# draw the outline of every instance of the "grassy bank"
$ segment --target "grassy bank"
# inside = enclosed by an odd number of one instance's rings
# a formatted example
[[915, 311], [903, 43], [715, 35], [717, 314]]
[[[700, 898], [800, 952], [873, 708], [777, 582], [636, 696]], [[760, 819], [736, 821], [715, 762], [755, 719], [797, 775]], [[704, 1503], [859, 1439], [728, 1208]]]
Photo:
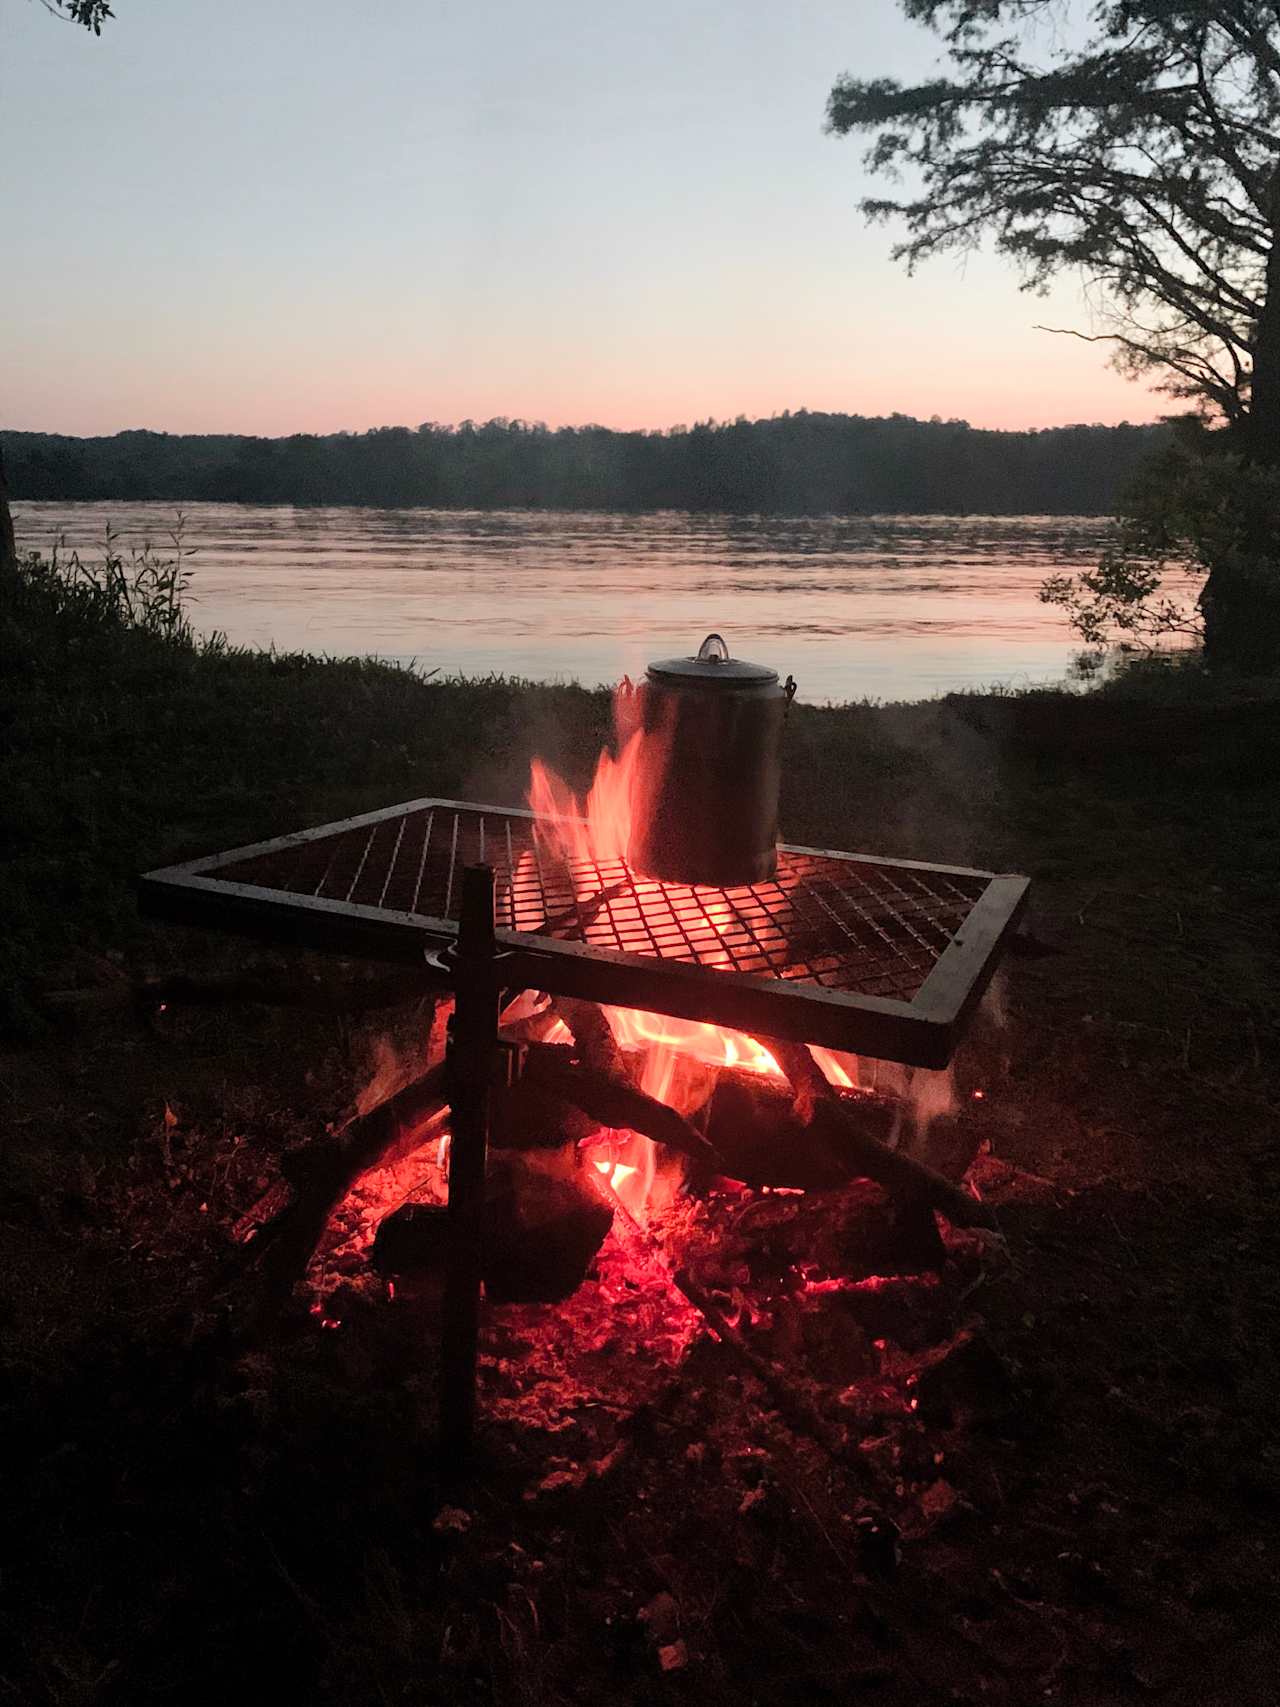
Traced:
[[[375, 1024], [246, 1007], [136, 1018], [127, 1006], [57, 1004], [50, 994], [105, 992], [135, 974], [234, 967], [262, 956], [233, 941], [143, 926], [132, 913], [132, 876], [144, 867], [423, 793], [518, 802], [535, 751], [581, 782], [607, 730], [605, 696], [508, 682], [429, 682], [380, 666], [196, 649], [176, 625], [126, 623], [118, 605], [29, 570], [0, 603], [4, 985], [13, 1044], [0, 1059], [6, 1166], [0, 1189], [0, 1429], [17, 1485], [8, 1505], [0, 1699], [65, 1704], [199, 1700], [234, 1689], [283, 1701], [688, 1702], [1263, 1702], [1279, 1659], [1269, 1605], [1280, 1467], [1274, 1442], [1280, 1293], [1271, 1253], [1278, 1195], [1280, 698], [1263, 687], [1140, 674], [1095, 695], [957, 696], [919, 706], [793, 710], [782, 819], [789, 840], [1024, 870], [1036, 880], [1031, 928], [1045, 952], [1009, 964], [1005, 1028], [981, 1047], [991, 1148], [986, 1177], [1012, 1256], [983, 1265], [966, 1299], [1013, 1395], [995, 1414], [916, 1421], [860, 1453], [886, 1491], [943, 1484], [955, 1497], [883, 1582], [852, 1579], [838, 1543], [862, 1482], [832, 1479], [813, 1523], [784, 1495], [793, 1448], [768, 1409], [694, 1360], [620, 1424], [627, 1450], [600, 1481], [534, 1498], [547, 1467], [586, 1451], [581, 1433], [494, 1428], [483, 1472], [465, 1489], [442, 1487], [431, 1457], [432, 1340], [399, 1332], [373, 1344], [295, 1324], [279, 1343], [230, 1357], [189, 1332], [234, 1218], [273, 1175], [282, 1150], [335, 1118], [370, 1065]], [[689, 1665], [662, 1674], [636, 1614], [662, 1593], [676, 1602]]]
[[0, 968], [10, 1021], [31, 1025], [39, 986], [65, 987], [84, 951], [138, 946], [132, 887], [135, 874], [157, 863], [426, 793], [517, 799], [525, 781], [529, 750], [545, 750], [577, 770], [600, 745], [608, 719], [605, 697], [571, 689], [532, 689], [504, 680], [443, 683], [369, 661], [274, 654], [195, 644], [181, 623], [130, 621], [122, 599], [97, 571], [79, 582], [29, 564], [0, 609], [0, 719], [7, 735], [0, 785], [0, 855], [6, 907]]

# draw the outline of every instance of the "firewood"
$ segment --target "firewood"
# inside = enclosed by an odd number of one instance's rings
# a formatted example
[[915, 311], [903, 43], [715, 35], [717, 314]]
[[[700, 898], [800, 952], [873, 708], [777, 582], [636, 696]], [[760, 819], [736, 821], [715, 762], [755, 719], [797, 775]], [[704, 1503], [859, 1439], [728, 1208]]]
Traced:
[[571, 1033], [579, 1059], [584, 1066], [597, 1069], [623, 1082], [629, 1081], [632, 1076], [606, 1016], [598, 1005], [587, 1000], [559, 997], [553, 1001], [554, 1009]]
[[499, 1038], [503, 1043], [518, 1044], [544, 1041], [556, 1025], [558, 1017], [553, 1008], [548, 1007], [512, 1021], [501, 1015], [499, 1025]]
[[[631, 1130], [721, 1172], [725, 1171], [721, 1159], [710, 1144], [682, 1114], [637, 1088], [630, 1078], [611, 1071], [570, 1060], [564, 1046], [544, 1045], [530, 1048], [526, 1058], [526, 1075], [533, 1082], [589, 1115], [598, 1125]], [[630, 1073], [621, 1050], [616, 1053], [623, 1073]]]
[[806, 1125], [811, 1120], [816, 1103], [830, 1098], [834, 1090], [806, 1045], [780, 1039], [769, 1039], [767, 1046], [790, 1083], [796, 1115]]
[[[831, 1142], [830, 1120], [811, 1102], [808, 1122], [798, 1117], [790, 1092], [774, 1081], [743, 1071], [723, 1068], [712, 1097], [707, 1122], [707, 1140], [724, 1161], [726, 1174], [756, 1188], [764, 1185], [797, 1187], [809, 1190], [831, 1189], [846, 1184], [859, 1171], [837, 1144]], [[858, 1114], [869, 1137], [878, 1141], [887, 1137], [899, 1113], [895, 1105], [882, 1097], [858, 1097]]]
[[706, 1136], [713, 1150], [723, 1159], [726, 1173], [751, 1185], [788, 1185], [810, 1190], [831, 1189], [859, 1176], [870, 1178], [894, 1195], [918, 1198], [959, 1226], [993, 1226], [991, 1212], [975, 1198], [912, 1157], [886, 1147], [885, 1141], [898, 1115], [894, 1104], [876, 1096], [835, 1092], [814, 1105], [808, 1125], [797, 1118], [787, 1093], [753, 1075], [723, 1070], [711, 1103]]
[[443, 1064], [439, 1064], [363, 1115], [353, 1118], [337, 1133], [286, 1158], [283, 1171], [292, 1189], [288, 1203], [254, 1235], [250, 1226], [247, 1256], [261, 1276], [262, 1288], [255, 1314], [260, 1327], [276, 1312], [306, 1268], [334, 1208], [359, 1176], [418, 1147], [424, 1131], [445, 1109]]
[[609, 1232], [614, 1216], [593, 1188], [598, 1170], [581, 1164], [572, 1146], [556, 1152], [499, 1152], [492, 1155], [486, 1183], [484, 1273], [486, 1294], [495, 1302], [553, 1302], [567, 1299], [576, 1291]]
[[[486, 1179], [484, 1230], [484, 1278], [487, 1297], [496, 1302], [555, 1302], [568, 1298], [581, 1284], [612, 1223], [613, 1213], [593, 1187], [594, 1169], [580, 1165], [572, 1143], [556, 1151], [522, 1152], [507, 1150], [491, 1154]], [[430, 1282], [443, 1280], [447, 1248], [447, 1210], [441, 1205], [408, 1203], [380, 1223], [370, 1257], [374, 1267], [382, 1274]]]
[[535, 1074], [526, 1074], [509, 1087], [496, 1087], [492, 1093], [490, 1108], [490, 1150], [528, 1150], [554, 1148], [567, 1141], [580, 1142], [592, 1136], [601, 1123], [566, 1099], [557, 1085], [541, 1082]]

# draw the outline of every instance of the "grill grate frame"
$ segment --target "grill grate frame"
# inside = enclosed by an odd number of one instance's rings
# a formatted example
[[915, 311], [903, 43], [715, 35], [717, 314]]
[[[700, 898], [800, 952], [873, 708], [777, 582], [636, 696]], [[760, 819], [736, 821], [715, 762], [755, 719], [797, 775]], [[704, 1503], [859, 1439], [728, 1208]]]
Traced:
[[499, 939], [510, 960], [508, 981], [926, 1065], [943, 1064], [1025, 901], [1027, 880], [965, 869], [784, 845], [775, 880], [731, 889], [686, 886], [638, 878], [622, 859], [565, 859], [553, 851], [531, 812], [428, 798], [149, 873], [141, 881], [142, 906], [149, 913], [383, 958], [413, 959], [454, 939], [464, 867], [481, 860], [493, 866]]

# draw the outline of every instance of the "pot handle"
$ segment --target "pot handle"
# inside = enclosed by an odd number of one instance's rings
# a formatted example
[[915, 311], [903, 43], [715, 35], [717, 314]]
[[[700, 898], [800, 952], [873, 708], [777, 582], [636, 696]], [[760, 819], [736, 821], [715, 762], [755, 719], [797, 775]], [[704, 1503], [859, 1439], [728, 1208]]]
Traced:
[[713, 632], [706, 636], [696, 655], [697, 661], [718, 664], [730, 661], [730, 653], [726, 641], [719, 633]]
[[784, 708], [784, 719], [789, 713], [793, 701], [797, 692], [798, 685], [793, 675], [788, 674], [783, 687], [786, 704]]

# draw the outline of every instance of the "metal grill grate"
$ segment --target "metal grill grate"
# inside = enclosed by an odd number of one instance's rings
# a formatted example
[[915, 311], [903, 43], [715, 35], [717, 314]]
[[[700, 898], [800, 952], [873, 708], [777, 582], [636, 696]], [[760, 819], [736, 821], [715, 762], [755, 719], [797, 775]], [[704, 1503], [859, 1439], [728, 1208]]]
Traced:
[[[142, 883], [149, 911], [225, 924], [246, 923], [246, 906], [269, 935], [300, 935], [339, 947], [340, 923], [382, 924], [381, 949], [398, 955], [388, 932], [408, 933], [413, 949], [453, 938], [464, 868], [480, 860], [494, 867], [498, 926], [532, 951], [560, 958], [561, 980], [585, 990], [584, 956], [591, 962], [590, 993], [627, 1005], [622, 969], [646, 962], [650, 977], [633, 1004], [733, 1024], [731, 990], [786, 992], [838, 1007], [837, 1016], [801, 1019], [791, 1004], [774, 1016], [776, 1033], [922, 1060], [920, 1041], [870, 1050], [853, 1035], [876, 1010], [894, 1009], [934, 1036], [924, 1053], [931, 1061], [950, 1051], [950, 1030], [984, 983], [1025, 892], [1026, 881], [966, 870], [783, 847], [774, 880], [736, 889], [685, 886], [638, 878], [623, 860], [565, 859], [528, 813], [443, 801], [423, 801], [151, 874]], [[699, 970], [697, 985], [670, 982], [682, 967]], [[555, 988], [555, 964], [540, 969], [542, 987]]]
[[533, 830], [533, 821], [508, 814], [430, 806], [367, 826], [219, 866], [218, 876], [229, 882], [451, 921], [456, 920], [461, 871], [479, 860], [494, 866], [498, 927], [611, 950], [909, 1000], [915, 994], [986, 887], [987, 878], [783, 850], [776, 880], [736, 889], [694, 888], [636, 878], [624, 860], [563, 860]]

